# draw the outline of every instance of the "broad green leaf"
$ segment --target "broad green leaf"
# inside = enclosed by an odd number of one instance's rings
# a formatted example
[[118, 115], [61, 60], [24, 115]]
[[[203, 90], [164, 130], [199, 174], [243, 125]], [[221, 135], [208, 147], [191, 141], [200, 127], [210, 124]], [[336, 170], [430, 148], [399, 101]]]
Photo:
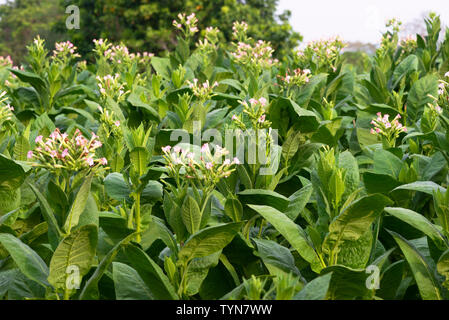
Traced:
[[68, 233], [70, 233], [71, 229], [77, 226], [81, 215], [85, 209], [88, 199], [91, 187], [93, 176], [93, 171], [86, 179], [81, 186], [76, 196], [68, 215], [64, 225], [64, 230]]
[[293, 221], [297, 220], [296, 219], [302, 212], [309, 201], [313, 193], [313, 188], [312, 184], [309, 184], [292, 194], [289, 198], [290, 202], [287, 209], [284, 213]]
[[434, 74], [430, 74], [416, 81], [413, 85], [408, 95], [407, 104], [407, 111], [410, 120], [416, 121], [422, 113], [424, 108], [427, 104], [433, 102], [432, 98], [427, 95], [438, 96], [438, 79]]
[[108, 267], [112, 262], [118, 253], [122, 246], [128, 243], [135, 238], [136, 234], [134, 233], [129, 235], [116, 244], [107, 254], [102, 260], [98, 266], [95, 271], [89, 279], [84, 286], [79, 298], [81, 300], [98, 300], [100, 296], [99, 295], [98, 284], [100, 280], [106, 271]]
[[229, 244], [240, 229], [243, 223], [239, 222], [237, 223], [230, 223], [206, 228], [191, 236], [186, 242], [178, 254], [180, 260], [186, 263], [193, 259], [207, 256], [221, 250]]
[[442, 187], [434, 182], [430, 181], [418, 181], [408, 184], [402, 185], [394, 189], [395, 190], [406, 190], [417, 191], [432, 195], [438, 190], [442, 192], [446, 192], [446, 189]]
[[297, 267], [296, 267], [294, 258], [292, 254], [288, 248], [282, 246], [275, 241], [259, 239], [252, 239], [256, 244], [257, 248], [257, 252], [260, 256], [265, 265], [269, 271], [271, 275], [275, 276], [284, 275], [291, 273], [297, 276], [301, 276], [301, 275]]
[[329, 287], [332, 275], [332, 273], [328, 273], [318, 277], [307, 283], [301, 291], [293, 297], [293, 300], [325, 300]]
[[422, 256], [414, 246], [409, 242], [401, 236], [395, 232], [389, 231], [392, 236], [398, 245], [405, 257], [411, 269], [416, 282], [420, 293], [423, 300], [442, 300], [442, 298], [438, 284], [434, 276], [432, 271], [427, 264]]
[[104, 180], [104, 185], [107, 195], [113, 199], [118, 201], [122, 201], [128, 198], [131, 191], [128, 185], [121, 174], [117, 172], [113, 172], [108, 175]]
[[289, 204], [289, 199], [280, 194], [273, 191], [261, 189], [248, 189], [238, 193], [238, 195], [241, 200], [242, 204], [252, 205], [250, 204], [259, 205], [264, 205], [271, 206], [282, 212], [286, 210]]
[[242, 205], [238, 199], [237, 199], [230, 198], [226, 200], [224, 208], [224, 212], [227, 216], [231, 218], [233, 222], [240, 222], [242, 218], [243, 214], [243, 209]]
[[386, 207], [385, 210], [387, 213], [405, 222], [411, 226], [421, 231], [426, 235], [430, 237], [440, 249], [447, 249], [446, 241], [441, 233], [438, 228], [422, 215], [418, 213], [408, 209], [397, 207]]
[[449, 289], [449, 250], [446, 250], [441, 256], [438, 261], [437, 264], [437, 272], [445, 277], [445, 280], [443, 284], [446, 288], [447, 289]]
[[201, 214], [200, 209], [196, 201], [191, 196], [187, 196], [183, 204], [181, 209], [183, 222], [187, 229], [190, 234], [194, 234], [199, 230], [201, 222]]
[[14, 161], [8, 158], [1, 154], [0, 155], [0, 190], [5, 189], [10, 190], [14, 190], [20, 187], [25, 179], [25, 172], [23, 168], [18, 164]]
[[19, 269], [26, 276], [30, 279], [44, 286], [49, 286], [47, 279], [49, 274], [49, 270], [47, 266], [40, 256], [33, 250], [27, 245], [17, 238], [10, 234], [0, 234], [0, 243], [9, 253]]
[[176, 300], [178, 297], [174, 288], [167, 277], [162, 270], [143, 250], [132, 244], [128, 244], [125, 248], [125, 252], [132, 266], [138, 273], [155, 300]]
[[397, 157], [390, 152], [382, 149], [375, 151], [374, 156], [374, 166], [373, 171], [377, 174], [382, 174], [389, 175], [397, 179], [401, 170], [403, 166], [403, 162]]
[[112, 262], [113, 270], [112, 272], [116, 297], [117, 300], [153, 300], [152, 294], [136, 270], [126, 264], [118, 262]]
[[70, 275], [69, 268], [76, 268], [77, 275], [78, 273], [81, 278], [90, 270], [96, 251], [96, 247], [98, 239], [98, 233], [97, 226], [93, 225], [85, 225], [75, 230], [68, 236], [63, 239], [53, 254], [50, 264], [50, 274], [48, 278], [49, 283], [56, 289], [65, 289], [67, 278]]
[[326, 237], [323, 244], [323, 251], [329, 255], [331, 260], [335, 261], [335, 255], [338, 255], [339, 246], [345, 241], [356, 241], [364, 234], [368, 231], [371, 225], [379, 214], [382, 212], [385, 206], [392, 203], [391, 200], [384, 196], [379, 194], [366, 196], [352, 203], [342, 210], [340, 214], [332, 221], [329, 227], [329, 233]]
[[271, 207], [254, 205], [249, 205], [249, 207], [256, 211], [270, 223], [292, 246], [303, 258], [311, 264], [311, 267], [314, 272], [319, 273], [324, 266], [310, 241], [308, 239], [303, 229], [298, 225], [294, 223], [291, 219], [281, 212]]
[[49, 239], [55, 249], [57, 244], [56, 245], [55, 241], [59, 243], [59, 239], [64, 235], [60, 228], [57, 221], [53, 211], [46, 199], [41, 193], [33, 184], [29, 184], [30, 188], [34, 193], [40, 204], [40, 208], [41, 212], [48, 224], [49, 232]]
[[187, 267], [186, 274], [186, 295], [192, 296], [198, 293], [201, 286], [208, 274], [210, 269], [216, 267], [218, 263], [221, 254], [221, 250], [207, 256], [191, 260]]

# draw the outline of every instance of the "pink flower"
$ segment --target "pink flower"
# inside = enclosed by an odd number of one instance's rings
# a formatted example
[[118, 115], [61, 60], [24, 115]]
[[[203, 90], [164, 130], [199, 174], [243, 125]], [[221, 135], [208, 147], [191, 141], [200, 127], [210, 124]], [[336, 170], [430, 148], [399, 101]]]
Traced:
[[163, 147], [162, 150], [164, 153], [169, 153], [171, 149], [171, 146], [165, 146], [167, 147]]
[[182, 150], [180, 147], [176, 146], [173, 148], [173, 149], [175, 153], [179, 153], [183, 151]]
[[106, 158], [102, 158], [101, 157], [100, 162], [102, 165], [107, 165], [108, 162]]
[[230, 165], [231, 163], [230, 159], [226, 159], [223, 164], [226, 165]]
[[249, 101], [251, 105], [257, 104], [259, 102], [255, 99], [253, 98], [252, 97]]
[[238, 165], [239, 163], [240, 165], [240, 162], [238, 158], [236, 156], [233, 160], [233, 163]]
[[120, 125], [120, 120], [119, 122], [118, 120], [114, 122], [114, 125], [117, 127], [121, 126]]
[[93, 143], [92, 147], [95, 149], [99, 148], [103, 145], [102, 144], [99, 140], [95, 140]]
[[207, 143], [203, 145], [201, 149], [202, 154], [203, 153], [207, 153], [209, 150], [209, 146]]
[[238, 120], [238, 118], [235, 114], [234, 116], [233, 114], [232, 119], [234, 121]]
[[445, 75], [445, 77], [449, 77], [449, 73], [448, 71]]
[[265, 98], [261, 97], [259, 100], [259, 101], [262, 106], [266, 106], [267, 104], [267, 100]]
[[42, 143], [43, 142], [42, 138], [43, 140], [43, 136], [40, 135], [35, 138], [35, 143]]
[[206, 169], [211, 170], [213, 167], [213, 163], [209, 162], [207, 163], [206, 164]]
[[51, 150], [50, 152], [50, 156], [53, 158], [57, 157], [57, 151], [55, 150]]
[[92, 157], [88, 157], [87, 159], [86, 157], [86, 161], [89, 166], [93, 166], [94, 165], [94, 161]]
[[373, 129], [371, 129], [370, 132], [372, 134], [376, 134], [375, 130]]
[[28, 160], [29, 159], [33, 158], [34, 154], [33, 156], [33, 151], [28, 151], [27, 156]]
[[263, 115], [259, 118], [258, 122], [261, 123], [265, 122], [266, 116], [267, 115]]
[[61, 157], [64, 158], [69, 155], [68, 149], [66, 149], [68, 148], [64, 149], [62, 153], [61, 152]]

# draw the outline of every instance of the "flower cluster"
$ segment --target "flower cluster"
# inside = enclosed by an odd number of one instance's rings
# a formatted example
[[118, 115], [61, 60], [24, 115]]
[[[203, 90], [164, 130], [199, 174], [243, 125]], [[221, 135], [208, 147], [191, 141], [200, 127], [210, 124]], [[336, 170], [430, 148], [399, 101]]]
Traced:
[[77, 47], [73, 45], [70, 41], [65, 42], [55, 43], [55, 49], [53, 52], [53, 59], [63, 62], [65, 62], [71, 59], [72, 58], [76, 58], [81, 57], [76, 51]]
[[417, 44], [416, 36], [410, 35], [405, 38], [401, 40], [400, 45], [403, 49], [406, 54], [410, 54], [414, 52], [417, 48], [418, 47]]
[[122, 136], [123, 134], [120, 121], [114, 117], [114, 113], [113, 111], [109, 112], [107, 109], [103, 108], [100, 106], [98, 106], [98, 110], [99, 110], [101, 115], [100, 118], [101, 125], [106, 137], [108, 137], [112, 134], [116, 137]]
[[[245, 101], [240, 101], [244, 108], [243, 113], [247, 114], [252, 124], [254, 130], [269, 128], [271, 126], [271, 122], [268, 121], [265, 114], [268, 103], [265, 98], [262, 97], [259, 99], [250, 98], [249, 103]], [[238, 116], [233, 114], [232, 119], [237, 126], [244, 130], [248, 129], [247, 128], [242, 119], [242, 115]]]
[[345, 46], [340, 37], [336, 37], [327, 39], [323, 39], [309, 42], [306, 47], [302, 50], [298, 50], [296, 57], [298, 60], [299, 65], [303, 68], [310, 68], [314, 65], [316, 69], [314, 72], [319, 70], [326, 72], [331, 71], [336, 72], [338, 63], [340, 62], [340, 52]]
[[202, 84], [200, 84], [197, 78], [193, 79], [193, 83], [189, 81], [187, 81], [188, 85], [192, 89], [193, 93], [199, 100], [204, 101], [209, 100], [213, 95], [213, 89], [219, 85], [218, 82], [214, 82], [211, 86], [208, 80]]
[[0, 57], [0, 67], [11, 67], [13, 66], [13, 62], [10, 56], [5, 57], [1, 56]]
[[65, 170], [71, 172], [75, 172], [90, 168], [97, 169], [108, 164], [105, 158], [95, 159], [95, 150], [101, 147], [102, 145], [95, 133], [92, 133], [92, 138], [89, 140], [83, 136], [81, 132], [77, 129], [71, 137], [66, 133], [62, 133], [57, 128], [44, 142], [43, 137], [40, 135], [35, 138], [36, 147], [33, 151], [29, 151], [27, 157], [34, 162], [32, 166], [45, 168], [53, 172], [57, 172], [60, 170]]
[[220, 31], [218, 28], [211, 27], [207, 27], [205, 31], [205, 36], [204, 40], [199, 40], [197, 44], [197, 48], [201, 51], [206, 54], [213, 52], [218, 49], [217, 48], [217, 44], [219, 41], [218, 35]]
[[237, 21], [233, 23], [232, 31], [233, 29], [233, 38], [240, 42], [245, 41], [247, 40], [247, 36], [248, 24], [245, 22], [243, 21], [239, 22]]
[[300, 70], [302, 69], [298, 68], [293, 71], [293, 75], [289, 73], [290, 69], [287, 73], [286, 71], [285, 77], [279, 76], [279, 77], [286, 87], [291, 87], [295, 86], [299, 87], [309, 82], [311, 77], [311, 71], [308, 69]]
[[209, 186], [215, 186], [221, 179], [229, 177], [234, 170], [233, 166], [241, 163], [237, 157], [232, 160], [228, 159], [223, 160], [229, 153], [229, 151], [216, 145], [213, 155], [208, 144], [204, 144], [201, 149], [201, 154], [199, 155], [176, 146], [173, 149], [170, 145], [162, 148], [169, 172], [170, 176], [178, 179], [180, 174], [184, 174], [185, 178], [203, 182], [203, 185]]
[[382, 115], [379, 111], [377, 114], [377, 118], [372, 120], [371, 123], [375, 127], [371, 129], [371, 134], [377, 135], [386, 139], [386, 141], [390, 147], [394, 147], [396, 140], [402, 132], [407, 132], [407, 128], [400, 123], [398, 119], [401, 119], [401, 115], [397, 114], [395, 118], [391, 121], [389, 121], [389, 114]]
[[123, 101], [127, 95], [130, 91], [124, 92], [125, 88], [124, 84], [120, 83], [120, 75], [115, 73], [115, 76], [107, 75], [103, 77], [97, 76], [96, 78], [98, 82], [98, 86], [100, 90], [101, 95], [105, 97], [109, 96], [113, 98], [118, 102]]
[[231, 52], [231, 57], [238, 63], [249, 67], [257, 70], [270, 68], [278, 63], [278, 60], [273, 58], [272, 55], [274, 53], [274, 49], [271, 47], [270, 43], [262, 40], [258, 40], [254, 45], [239, 41], [236, 48], [235, 52]]
[[175, 28], [183, 32], [184, 36], [188, 38], [192, 36], [199, 31], [197, 26], [198, 20], [195, 15], [194, 13], [193, 13], [188, 16], [187, 17], [185, 13], [179, 13], [178, 16], [179, 21], [175, 20], [174, 19], [172, 23]]

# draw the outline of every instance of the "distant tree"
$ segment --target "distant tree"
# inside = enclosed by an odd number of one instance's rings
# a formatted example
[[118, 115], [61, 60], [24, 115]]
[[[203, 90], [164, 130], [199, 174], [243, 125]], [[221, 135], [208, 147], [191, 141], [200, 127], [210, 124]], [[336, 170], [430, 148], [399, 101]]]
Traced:
[[[92, 47], [92, 39], [107, 38], [114, 42], [123, 41], [130, 49], [138, 51], [148, 51], [159, 54], [165, 51], [173, 49], [176, 45], [176, 34], [173, 27], [172, 22], [180, 12], [190, 13], [195, 12], [199, 20], [199, 28], [203, 29], [209, 26], [216, 26], [223, 32], [225, 40], [230, 40], [232, 33], [232, 25], [234, 21], [246, 21], [249, 25], [249, 35], [256, 39], [263, 39], [271, 42], [278, 55], [282, 55], [287, 51], [297, 46], [302, 37], [297, 33], [293, 31], [288, 21], [291, 14], [288, 10], [277, 15], [276, 10], [278, 0], [217, 0], [213, 1], [203, 0], [108, 0], [60, 0], [63, 7], [74, 4], [80, 8], [81, 24], [80, 30], [73, 30], [67, 31], [72, 41], [81, 49], [81, 53], [87, 53]], [[59, 26], [60, 31], [65, 29], [65, 19], [61, 19]]]
[[48, 43], [52, 43], [62, 38], [62, 34], [54, 31], [53, 26], [62, 16], [64, 12], [61, 9], [57, 0], [21, 0], [9, 1], [5, 4], [0, 5], [0, 56], [6, 56], [11, 55], [15, 61], [21, 61], [26, 51], [26, 47], [33, 39], [38, 34], [47, 39]]

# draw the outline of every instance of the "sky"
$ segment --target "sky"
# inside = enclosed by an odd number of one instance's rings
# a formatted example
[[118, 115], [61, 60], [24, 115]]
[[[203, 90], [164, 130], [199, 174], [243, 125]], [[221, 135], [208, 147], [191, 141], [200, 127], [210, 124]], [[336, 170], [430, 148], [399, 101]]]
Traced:
[[449, 25], [449, 0], [443, 0], [324, 0], [279, 0], [278, 10], [281, 11], [288, 9], [292, 12], [290, 22], [294, 30], [300, 32], [304, 38], [304, 42], [337, 35], [341, 36], [344, 40], [354, 42], [358, 41], [366, 43], [378, 43], [381, 37], [381, 33], [384, 29], [385, 22], [389, 19], [395, 17], [400, 19], [404, 25], [420, 19], [425, 12], [434, 11], [441, 16], [442, 24]]

